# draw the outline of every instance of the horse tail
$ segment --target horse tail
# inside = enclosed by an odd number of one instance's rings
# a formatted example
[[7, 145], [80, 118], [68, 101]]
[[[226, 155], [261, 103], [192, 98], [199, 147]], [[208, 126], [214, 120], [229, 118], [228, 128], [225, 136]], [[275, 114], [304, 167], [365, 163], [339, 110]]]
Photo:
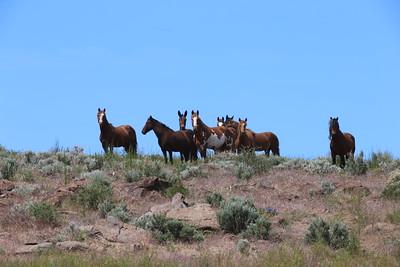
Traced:
[[352, 134], [351, 137], [352, 140], [354, 145], [353, 144], [352, 153], [354, 156], [355, 152], [356, 146], [355, 138]]
[[134, 131], [133, 127], [130, 127], [131, 129], [132, 134], [130, 148], [132, 153], [137, 154], [137, 139], [135, 129]]
[[273, 145], [271, 149], [274, 155], [280, 156], [279, 140], [277, 136], [274, 134], [273, 133], [274, 139]]

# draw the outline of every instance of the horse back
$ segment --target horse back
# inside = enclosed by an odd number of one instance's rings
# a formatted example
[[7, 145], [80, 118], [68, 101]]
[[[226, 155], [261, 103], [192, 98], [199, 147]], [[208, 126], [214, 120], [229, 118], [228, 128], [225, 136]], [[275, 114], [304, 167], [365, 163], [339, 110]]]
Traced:
[[262, 149], [268, 149], [272, 147], [279, 147], [279, 140], [277, 136], [274, 133], [270, 132], [263, 132], [261, 133], [255, 133], [255, 137], [254, 138], [256, 147]]

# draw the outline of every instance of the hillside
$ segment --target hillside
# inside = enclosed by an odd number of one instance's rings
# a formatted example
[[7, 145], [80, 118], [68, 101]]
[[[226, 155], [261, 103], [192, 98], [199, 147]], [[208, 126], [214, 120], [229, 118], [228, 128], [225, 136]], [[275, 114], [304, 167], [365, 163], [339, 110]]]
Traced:
[[88, 155], [78, 148], [41, 153], [15, 152], [0, 148], [0, 266], [23, 266], [30, 262], [35, 266], [42, 266], [51, 262], [71, 266], [92, 265], [115, 266], [154, 266], [174, 265], [201, 266], [208, 265], [230, 266], [249, 265], [262, 266], [268, 263], [272, 266], [397, 266], [400, 262], [400, 211], [397, 200], [400, 196], [400, 161], [385, 153], [374, 153], [367, 160], [360, 155], [343, 170], [331, 164], [327, 157], [309, 160], [248, 154], [220, 154], [196, 163], [181, 163], [176, 159], [174, 165], [165, 165], [160, 156]]

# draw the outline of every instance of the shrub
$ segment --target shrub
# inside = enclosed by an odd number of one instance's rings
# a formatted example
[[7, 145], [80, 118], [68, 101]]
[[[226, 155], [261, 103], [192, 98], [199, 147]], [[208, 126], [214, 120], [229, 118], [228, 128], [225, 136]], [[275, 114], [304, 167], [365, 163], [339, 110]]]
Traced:
[[388, 152], [382, 152], [378, 151], [380, 152], [372, 152], [370, 159], [367, 162], [369, 168], [372, 169], [380, 169], [384, 171], [391, 171], [395, 169], [396, 167], [400, 166], [400, 162], [396, 161], [393, 156], [393, 155]]
[[223, 203], [221, 208], [217, 214], [218, 221], [222, 230], [235, 234], [237, 234], [247, 229], [248, 225], [255, 222], [258, 219], [259, 215], [252, 201], [234, 197]]
[[322, 190], [322, 194], [325, 195], [329, 195], [333, 193], [336, 189], [336, 187], [334, 183], [326, 181], [325, 181], [321, 183]]
[[400, 210], [398, 210], [394, 211], [394, 212], [387, 215], [387, 219], [390, 223], [395, 224], [400, 224]]
[[252, 167], [246, 164], [247, 163], [240, 162], [237, 167], [236, 170], [236, 177], [240, 180], [247, 180], [251, 178], [255, 173], [255, 172]]
[[126, 171], [125, 172], [125, 177], [127, 182], [130, 183], [139, 181], [142, 176], [142, 173], [137, 169], [131, 169]]
[[84, 176], [91, 177], [92, 181], [78, 191], [78, 196], [77, 198], [78, 202], [86, 208], [93, 209], [97, 209], [99, 204], [107, 200], [111, 200], [112, 194], [112, 189], [111, 184], [106, 177], [102, 172], [95, 172], [97, 173], [91, 172], [93, 173], [88, 173]]
[[346, 225], [340, 222], [334, 222], [334, 223], [330, 225], [329, 234], [329, 245], [334, 249], [344, 248], [348, 246], [350, 241], [349, 236], [349, 232]]
[[243, 232], [243, 236], [246, 238], [251, 238], [267, 240], [269, 236], [269, 234], [271, 223], [264, 217], [260, 216], [254, 223], [250, 223], [247, 228], [245, 232]]
[[175, 194], [180, 193], [185, 196], [187, 196], [189, 192], [190, 191], [186, 188], [184, 186], [181, 182], [180, 180], [173, 182], [173, 185], [164, 190], [163, 192], [166, 197], [172, 198]]
[[308, 243], [312, 243], [321, 242], [327, 244], [329, 244], [329, 224], [324, 221], [323, 219], [319, 218], [317, 218], [311, 223], [305, 236], [305, 241]]
[[204, 174], [202, 171], [200, 166], [193, 166], [184, 164], [183, 167], [185, 168], [179, 172], [179, 175], [181, 179], [187, 179], [191, 177], [197, 177], [204, 176]]
[[315, 174], [319, 174], [321, 175], [331, 173], [337, 173], [341, 172], [341, 169], [337, 166], [332, 164], [330, 160], [327, 158], [319, 158], [315, 159], [306, 161], [306, 165], [303, 166], [304, 170], [310, 173]]
[[395, 171], [393, 172], [392, 172], [389, 178], [389, 182], [388, 183], [385, 187], [382, 193], [382, 196], [388, 199], [400, 199], [400, 171]]
[[[55, 159], [51, 158], [45, 158], [47, 159], [42, 159], [38, 161], [39, 168], [40, 170], [43, 174], [48, 176], [57, 174], [63, 172], [67, 166], [63, 163]], [[70, 166], [67, 167], [71, 168]]]
[[220, 207], [224, 200], [223, 196], [220, 193], [214, 192], [210, 193], [209, 193], [206, 198], [207, 203], [208, 203], [213, 207]]
[[113, 217], [117, 218], [121, 221], [125, 223], [127, 223], [130, 221], [131, 217], [127, 208], [125, 204], [121, 204], [113, 208], [109, 213], [109, 215], [113, 216]]
[[151, 231], [154, 238], [163, 243], [167, 241], [173, 241], [178, 240], [186, 242], [198, 241], [202, 241], [204, 238], [202, 233], [193, 227], [178, 220], [173, 219], [169, 219], [164, 215], [144, 215], [136, 221], [135, 225], [144, 229]]
[[103, 164], [103, 157], [99, 155], [95, 155], [94, 157], [89, 157], [85, 158], [84, 163], [86, 166], [88, 171], [100, 170], [102, 168]]
[[347, 161], [347, 163], [345, 169], [346, 172], [352, 175], [362, 175], [366, 173], [368, 168], [368, 167], [364, 160], [364, 156], [362, 150], [357, 157], [355, 159], [351, 158]]
[[108, 213], [113, 209], [115, 208], [115, 204], [111, 201], [108, 199], [106, 199], [106, 200], [98, 205], [98, 209], [102, 218], [106, 218]]
[[237, 250], [241, 253], [247, 255], [249, 254], [250, 248], [250, 242], [246, 239], [239, 239], [236, 245]]
[[13, 178], [17, 171], [18, 167], [17, 162], [13, 159], [8, 159], [3, 162], [2, 163], [0, 167], [0, 178], [9, 180], [9, 179]]
[[32, 217], [41, 222], [51, 224], [55, 224], [59, 221], [59, 216], [54, 206], [48, 203], [42, 202], [36, 202], [28, 205], [28, 214]]
[[305, 241], [308, 243], [321, 243], [329, 245], [331, 248], [336, 249], [349, 247], [350, 244], [354, 245], [350, 237], [348, 229], [346, 225], [340, 222], [336, 222], [329, 224], [322, 219], [318, 218], [311, 223], [305, 236]]
[[[244, 171], [249, 171], [251, 168], [252, 173], [249, 172], [247, 175], [246, 172], [242, 173], [246, 175], [244, 175], [243, 179], [248, 179], [248, 178], [244, 178], [249, 175], [249, 179], [253, 174], [258, 174], [267, 172], [275, 166], [277, 166], [283, 163], [286, 159], [282, 157], [276, 156], [272, 156], [268, 157], [264, 156], [258, 156], [253, 152], [246, 152], [241, 154], [237, 157], [237, 165], [240, 170], [241, 167]], [[242, 178], [241, 178], [237, 175], [239, 179], [242, 179]]]

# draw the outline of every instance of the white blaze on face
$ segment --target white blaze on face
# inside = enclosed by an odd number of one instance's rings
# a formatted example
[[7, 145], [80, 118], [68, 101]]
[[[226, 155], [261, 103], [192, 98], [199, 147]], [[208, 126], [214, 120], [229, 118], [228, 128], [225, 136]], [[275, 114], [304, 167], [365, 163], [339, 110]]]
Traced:
[[220, 122], [219, 120], [218, 125], [219, 127], [223, 126], [223, 122]]
[[223, 135], [220, 137], [218, 137], [218, 135], [214, 133], [215, 134], [210, 135], [206, 142], [207, 146], [207, 147], [212, 148], [219, 148], [225, 144], [226, 140], [226, 136], [224, 135]]
[[100, 113], [99, 118], [99, 124], [102, 124], [103, 123], [104, 113]]
[[196, 116], [194, 117], [193, 118], [193, 127], [197, 127], [198, 125], [198, 117]]

